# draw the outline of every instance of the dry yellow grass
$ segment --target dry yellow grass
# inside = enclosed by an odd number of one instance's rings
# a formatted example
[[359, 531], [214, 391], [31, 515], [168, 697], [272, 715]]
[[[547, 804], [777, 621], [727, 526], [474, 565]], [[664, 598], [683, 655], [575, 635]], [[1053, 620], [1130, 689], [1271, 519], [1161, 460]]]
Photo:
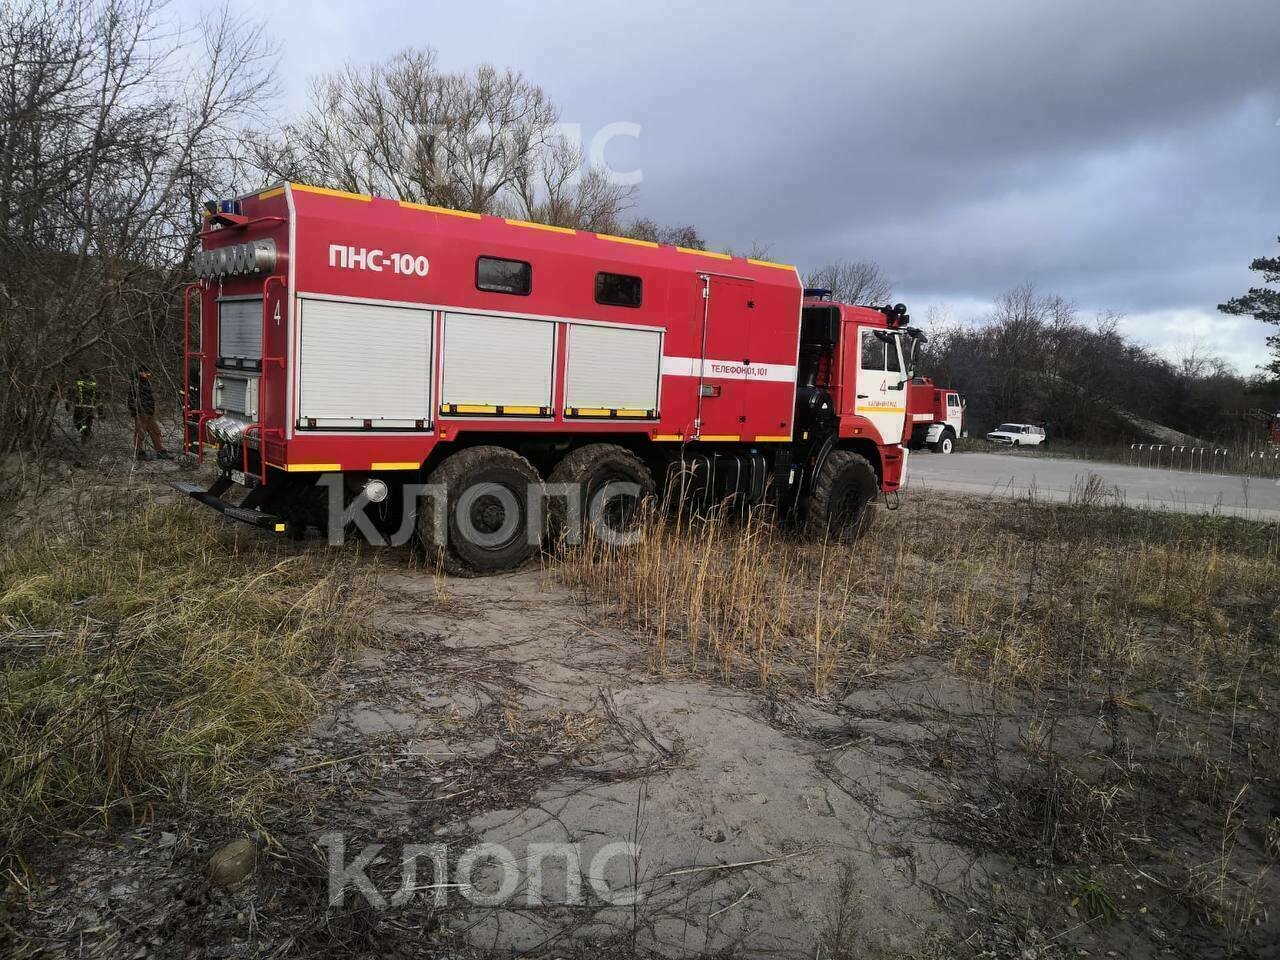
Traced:
[[216, 802], [234, 814], [249, 815], [271, 783], [250, 759], [315, 712], [314, 681], [339, 649], [360, 637], [372, 575], [357, 553], [303, 550], [224, 524], [185, 504], [152, 504], [135, 512], [98, 502], [60, 527], [9, 544], [0, 565], [0, 857], [14, 854], [35, 830], [121, 813], [137, 816], [152, 804], [177, 797], [195, 803]]
[[878, 663], [921, 652], [950, 656], [962, 671], [1002, 684], [1081, 677], [1100, 669], [1134, 674], [1174, 662], [1187, 676], [1252, 659], [1268, 671], [1276, 667], [1275, 633], [1280, 624], [1275, 593], [1280, 551], [1278, 528], [1226, 518], [1144, 512], [1109, 503], [1096, 486], [1083, 488], [1068, 503], [938, 500], [915, 502], [896, 514], [883, 512], [870, 535], [852, 546], [800, 543], [774, 527], [763, 512], [735, 520], [718, 514], [702, 520], [671, 520], [651, 512], [643, 521], [637, 546], [617, 550], [593, 540], [562, 552], [555, 569], [590, 602], [600, 603], [637, 628], [658, 671], [712, 672], [725, 682], [767, 684], [781, 677], [821, 695], [840, 676], [873, 668]]

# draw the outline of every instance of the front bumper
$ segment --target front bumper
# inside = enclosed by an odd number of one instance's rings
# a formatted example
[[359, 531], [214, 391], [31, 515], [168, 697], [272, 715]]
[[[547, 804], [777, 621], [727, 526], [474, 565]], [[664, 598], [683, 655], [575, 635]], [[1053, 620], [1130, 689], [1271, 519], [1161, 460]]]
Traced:
[[286, 533], [289, 525], [283, 518], [254, 509], [235, 505], [228, 502], [221, 498], [231, 484], [229, 478], [223, 476], [208, 490], [196, 484], [185, 481], [170, 481], [170, 486], [182, 493], [232, 519], [277, 533]]

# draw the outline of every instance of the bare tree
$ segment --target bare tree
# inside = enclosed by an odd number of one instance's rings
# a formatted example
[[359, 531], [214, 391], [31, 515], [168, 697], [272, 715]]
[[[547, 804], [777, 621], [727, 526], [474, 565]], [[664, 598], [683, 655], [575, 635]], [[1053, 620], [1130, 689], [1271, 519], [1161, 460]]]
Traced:
[[173, 360], [179, 280], [196, 242], [198, 201], [228, 188], [239, 127], [256, 117], [273, 90], [274, 54], [259, 28], [223, 12], [187, 33], [159, 0], [48, 0], [21, 8], [0, 5], [0, 370], [0, 452], [40, 443], [54, 424], [59, 390], [73, 364], [90, 361], [98, 368]]
[[313, 80], [308, 111], [277, 134], [258, 133], [251, 138], [250, 157], [264, 181], [292, 180], [476, 212], [500, 213], [585, 229], [613, 229], [633, 200], [633, 188], [614, 183], [602, 169], [584, 169], [580, 148], [565, 137], [556, 108], [542, 89], [517, 72], [484, 65], [467, 72], [451, 73], [440, 70], [433, 49], [399, 52], [387, 62], [364, 68], [351, 67]]
[[525, 220], [615, 234], [623, 231], [618, 217], [633, 204], [634, 187], [615, 183], [604, 169], [585, 166], [580, 147], [563, 136], [551, 136], [540, 150], [531, 152], [522, 168], [517, 171], [512, 184], [512, 198], [499, 205], [502, 211]]
[[433, 49], [400, 52], [385, 63], [363, 68], [349, 67], [313, 80], [308, 110], [279, 133], [251, 133], [248, 156], [261, 184], [285, 180], [625, 236], [699, 249], [706, 247], [696, 228], [686, 224], [665, 226], [645, 217], [626, 222], [624, 215], [635, 203], [636, 187], [615, 181], [604, 168], [585, 165], [581, 145], [568, 138], [556, 108], [542, 89], [516, 72], [485, 65], [460, 74], [441, 71]]
[[622, 229], [624, 235], [642, 240], [699, 250], [706, 250], [706, 243], [695, 226], [688, 224], [662, 225], [650, 218], [644, 217], [634, 220]]
[[804, 286], [831, 290], [834, 300], [851, 304], [876, 305], [886, 303], [892, 294], [892, 284], [877, 264], [869, 261], [837, 261], [805, 274]]

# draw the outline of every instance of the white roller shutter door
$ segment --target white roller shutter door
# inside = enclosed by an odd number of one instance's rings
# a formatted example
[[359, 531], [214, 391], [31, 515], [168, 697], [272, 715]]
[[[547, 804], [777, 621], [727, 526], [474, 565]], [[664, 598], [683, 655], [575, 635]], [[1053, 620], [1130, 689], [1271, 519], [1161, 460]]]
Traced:
[[656, 411], [661, 360], [661, 334], [657, 331], [586, 325], [573, 325], [570, 330], [566, 392], [566, 405], [571, 408], [594, 408], [615, 410]]
[[261, 298], [218, 301], [219, 330], [218, 341], [218, 357], [227, 359], [260, 360], [261, 356], [262, 317], [263, 303]]
[[531, 408], [550, 408], [554, 367], [554, 323], [545, 321], [449, 312], [446, 316], [443, 351], [442, 405]]
[[410, 427], [432, 421], [431, 400], [433, 313], [429, 310], [359, 303], [306, 299], [300, 301], [300, 377], [299, 416], [305, 426], [310, 419], [319, 427], [361, 427], [365, 419], [382, 428]]

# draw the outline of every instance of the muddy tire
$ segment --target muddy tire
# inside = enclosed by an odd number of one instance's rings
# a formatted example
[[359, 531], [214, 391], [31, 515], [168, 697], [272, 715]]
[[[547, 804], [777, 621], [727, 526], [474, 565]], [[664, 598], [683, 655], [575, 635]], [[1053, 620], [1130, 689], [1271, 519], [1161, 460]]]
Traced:
[[814, 540], [829, 539], [834, 542], [849, 543], [864, 535], [873, 524], [875, 507], [874, 500], [880, 491], [875, 471], [870, 462], [861, 455], [845, 450], [833, 450], [828, 456], [815, 482], [807, 504], [804, 527], [805, 536]]
[[[632, 452], [615, 444], [596, 443], [584, 446], [572, 451], [557, 464], [549, 476], [549, 532], [552, 543], [576, 542], [583, 532], [583, 524], [590, 524], [593, 501], [602, 494], [607, 498], [599, 503], [599, 522], [616, 533], [623, 534], [636, 522], [645, 502], [654, 498], [655, 481], [651, 470]], [[569, 508], [563, 491], [557, 485], [566, 485], [575, 491], [580, 508], [576, 517]], [[606, 490], [610, 484], [627, 484], [627, 488]]]
[[525, 563], [539, 547], [544, 533], [541, 524], [531, 530], [531, 523], [542, 511], [530, 515], [529, 502], [539, 503], [542, 496], [542, 483], [536, 469], [523, 457], [507, 448], [478, 445], [452, 454], [431, 473], [426, 483], [443, 488], [445, 500], [444, 543], [440, 543], [435, 527], [438, 508], [431, 493], [420, 501], [416, 521], [418, 547], [429, 557], [438, 558], [446, 573], [465, 576], [485, 575], [514, 569]]

